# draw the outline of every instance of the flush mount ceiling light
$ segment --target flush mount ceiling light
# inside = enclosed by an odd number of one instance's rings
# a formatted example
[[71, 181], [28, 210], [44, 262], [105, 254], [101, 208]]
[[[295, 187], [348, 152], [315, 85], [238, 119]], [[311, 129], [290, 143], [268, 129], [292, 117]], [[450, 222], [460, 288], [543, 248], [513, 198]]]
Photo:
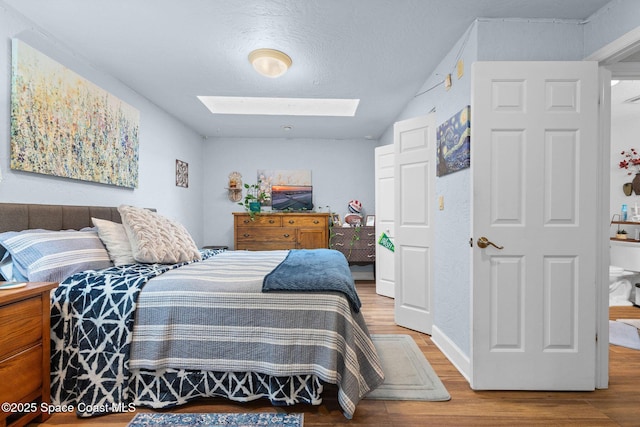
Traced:
[[290, 57], [284, 53], [280, 51], [272, 49], [258, 49], [253, 51], [249, 55], [249, 61], [257, 72], [267, 77], [276, 78], [284, 74], [292, 64], [292, 61]]
[[250, 97], [204, 96], [198, 96], [199, 100], [214, 114], [268, 115], [299, 116], [321, 116], [354, 117], [359, 103], [359, 99], [327, 99], [305, 98], [284, 98]]

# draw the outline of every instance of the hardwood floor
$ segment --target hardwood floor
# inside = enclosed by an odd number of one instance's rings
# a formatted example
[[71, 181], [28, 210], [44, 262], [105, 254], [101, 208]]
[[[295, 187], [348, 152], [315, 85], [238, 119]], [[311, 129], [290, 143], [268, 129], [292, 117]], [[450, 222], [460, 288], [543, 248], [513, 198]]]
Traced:
[[[550, 426], [574, 425], [585, 426], [640, 426], [640, 351], [610, 345], [610, 383], [608, 389], [584, 392], [473, 391], [465, 380], [430, 340], [429, 336], [396, 326], [393, 320], [393, 300], [376, 294], [373, 282], [359, 282], [357, 286], [363, 305], [363, 311], [371, 333], [406, 333], [413, 337], [443, 382], [452, 398], [446, 402], [379, 401], [366, 399], [361, 401], [352, 420], [345, 419], [337, 402], [335, 387], [326, 387], [324, 401], [320, 406], [297, 405], [285, 408], [275, 408], [265, 401], [260, 401], [243, 404], [230, 402], [222, 399], [206, 399], [173, 409], [169, 412], [303, 412], [305, 427], [320, 426], [440, 426], [444, 425], [463, 426], [539, 425]], [[40, 426], [125, 426], [134, 414], [114, 414], [92, 419], [77, 419], [74, 413], [57, 413]], [[640, 318], [640, 307], [611, 307], [610, 319], [627, 318]], [[151, 412], [147, 408], [138, 411]]]

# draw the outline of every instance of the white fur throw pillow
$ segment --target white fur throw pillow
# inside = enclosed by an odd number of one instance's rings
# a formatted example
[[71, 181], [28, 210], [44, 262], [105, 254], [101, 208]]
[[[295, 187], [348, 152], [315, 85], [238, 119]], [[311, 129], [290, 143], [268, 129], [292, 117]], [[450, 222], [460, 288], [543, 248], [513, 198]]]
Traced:
[[202, 259], [201, 255], [194, 241], [186, 229], [180, 224], [156, 213], [146, 209], [122, 205], [118, 209], [132, 249], [133, 257], [136, 261], [143, 263], [156, 263], [169, 264]]
[[96, 218], [91, 218], [93, 224], [97, 229], [99, 236], [105, 246], [114, 265], [119, 266], [129, 264], [135, 264], [136, 262], [133, 256], [130, 242], [123, 225], [115, 222]]

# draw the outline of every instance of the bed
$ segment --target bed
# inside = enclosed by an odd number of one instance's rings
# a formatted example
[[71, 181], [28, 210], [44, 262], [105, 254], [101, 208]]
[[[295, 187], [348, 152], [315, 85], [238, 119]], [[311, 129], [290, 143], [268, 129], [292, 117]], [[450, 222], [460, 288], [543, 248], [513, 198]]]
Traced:
[[[52, 230], [56, 244], [79, 239], [84, 246], [69, 256], [57, 246], [40, 259], [50, 260], [49, 265], [17, 272], [14, 259], [13, 274], [35, 281], [59, 277], [61, 284], [52, 294], [51, 341], [52, 357], [51, 372], [52, 404], [74, 406], [80, 418], [129, 410], [135, 406], [167, 408], [205, 397], [222, 397], [241, 402], [266, 397], [273, 405], [321, 404], [323, 385], [337, 384], [339, 402], [347, 419], [352, 417], [360, 399], [383, 382], [384, 374], [361, 312], [360, 305], [344, 255], [332, 250], [252, 251], [198, 250], [182, 226], [149, 210], [130, 207], [100, 207], [14, 204], [0, 204], [0, 243], [17, 256], [15, 241], [37, 237], [46, 252], [52, 244], [38, 234], [49, 235], [40, 230]], [[118, 257], [113, 236], [125, 228], [136, 260]], [[4, 249], [0, 249], [0, 259], [7, 259]], [[156, 243], [171, 236], [164, 246]], [[65, 265], [70, 257], [76, 265]]]

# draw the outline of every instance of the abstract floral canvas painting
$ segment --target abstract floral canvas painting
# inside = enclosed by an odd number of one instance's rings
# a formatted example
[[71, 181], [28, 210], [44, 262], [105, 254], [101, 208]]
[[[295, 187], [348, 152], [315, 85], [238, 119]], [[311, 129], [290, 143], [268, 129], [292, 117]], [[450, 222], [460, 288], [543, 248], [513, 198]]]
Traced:
[[133, 188], [138, 187], [139, 135], [139, 111], [126, 103], [20, 40], [12, 39], [11, 133], [11, 169]]

